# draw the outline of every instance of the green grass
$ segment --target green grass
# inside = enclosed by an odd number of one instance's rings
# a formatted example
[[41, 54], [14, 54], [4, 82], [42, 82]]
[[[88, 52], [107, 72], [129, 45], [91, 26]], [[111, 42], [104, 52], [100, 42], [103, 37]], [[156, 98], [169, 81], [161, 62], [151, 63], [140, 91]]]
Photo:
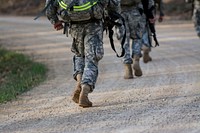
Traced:
[[17, 95], [19, 95], [22, 93], [27, 91], [36, 86], [40, 83], [45, 80], [46, 76], [47, 68], [45, 65], [35, 62], [31, 61], [27, 56], [10, 51], [0, 48], [0, 103], [3, 103], [11, 100], [16, 99]]

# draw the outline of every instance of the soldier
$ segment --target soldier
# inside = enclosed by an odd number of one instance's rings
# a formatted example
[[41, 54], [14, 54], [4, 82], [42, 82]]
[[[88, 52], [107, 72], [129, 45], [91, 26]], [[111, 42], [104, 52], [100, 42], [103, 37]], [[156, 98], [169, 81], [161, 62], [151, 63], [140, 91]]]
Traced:
[[200, 0], [185, 0], [185, 2], [190, 3], [194, 4], [193, 5], [193, 16], [192, 17], [194, 24], [195, 29], [199, 38], [200, 38]]
[[146, 27], [142, 36], [142, 49], [143, 53], [142, 58], [143, 56], [143, 62], [145, 63], [149, 63], [147, 62], [152, 61], [152, 57], [150, 55], [151, 49], [152, 45], [151, 47], [152, 39], [152, 38], [150, 34], [151, 32], [147, 25], [146, 18], [146, 16], [143, 16], [143, 21], [140, 22], [143, 23], [145, 26]]
[[197, 33], [198, 37], [200, 37], [200, 0], [194, 0], [194, 7], [193, 16], [194, 26]]
[[[147, 62], [152, 61], [152, 57], [148, 54], [151, 52], [151, 48], [152, 38], [150, 34], [151, 32], [148, 27], [147, 25], [144, 33], [142, 38], [143, 48], [142, 46], [143, 54], [143, 62], [145, 63], [149, 63]], [[164, 14], [163, 9], [164, 11], [163, 1], [161, 0], [154, 0], [155, 4], [154, 2], [155, 7], [153, 11], [155, 17], [157, 13], [157, 9], [159, 11], [159, 15], [158, 22], [162, 22], [164, 18]], [[143, 20], [142, 22], [146, 25], [146, 17], [144, 14]]]
[[[126, 24], [126, 33], [127, 31], [126, 41], [124, 45], [125, 51], [125, 55], [123, 59], [123, 60], [125, 71], [124, 79], [129, 79], [133, 78], [133, 73], [132, 69], [133, 67], [134, 71], [135, 76], [142, 76], [142, 71], [140, 67], [139, 61], [141, 57], [142, 56], [141, 51], [142, 44], [141, 39], [145, 29], [145, 25], [140, 22], [143, 20], [142, 15], [143, 12], [144, 14], [143, 8], [143, 4], [142, 6], [141, 0], [121, 0], [121, 13], [125, 20]], [[154, 4], [153, 0], [149, 0], [149, 9]], [[149, 18], [150, 19], [153, 24], [154, 22], [154, 18], [152, 14]], [[132, 46], [130, 43], [131, 39], [132, 41]]]
[[48, 5], [50, 1], [51, 3], [47, 9], [46, 13], [47, 17], [54, 26], [55, 29], [58, 30], [62, 29], [63, 27], [62, 23], [57, 14], [59, 14], [61, 18], [65, 21], [69, 22], [70, 26], [69, 32], [73, 39], [73, 45], [72, 50], [75, 54], [73, 58], [74, 66], [74, 72], [73, 76], [77, 83], [75, 90], [73, 94], [72, 99], [75, 103], [77, 103], [82, 107], [92, 107], [92, 102], [88, 98], [88, 94], [94, 90], [96, 81], [98, 76], [98, 62], [102, 59], [104, 54], [103, 43], [103, 22], [102, 20], [105, 7], [108, 12], [120, 12], [120, 2], [117, 0], [86, 0], [85, 1], [79, 0], [58, 0], [60, 1], [54, 0], [47, 0], [45, 5]]

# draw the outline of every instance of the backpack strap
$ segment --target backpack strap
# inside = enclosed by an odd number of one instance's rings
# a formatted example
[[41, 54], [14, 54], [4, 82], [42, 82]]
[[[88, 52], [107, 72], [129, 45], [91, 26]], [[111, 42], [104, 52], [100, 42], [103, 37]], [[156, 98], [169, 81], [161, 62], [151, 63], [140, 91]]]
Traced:
[[121, 42], [121, 47], [122, 51], [120, 56], [117, 52], [116, 53], [113, 37], [113, 32], [114, 34], [113, 27], [116, 26], [122, 26], [122, 24], [115, 22], [115, 20], [120, 19], [121, 19], [124, 26], [125, 28], [125, 21], [123, 17], [119, 14], [116, 12], [113, 13], [108, 15], [110, 16], [109, 20], [108, 18], [105, 20], [107, 24], [106, 25], [108, 28], [109, 34], [109, 38], [111, 46], [111, 47], [116, 54], [117, 57], [123, 57], [125, 53], [124, 45], [126, 37], [126, 27], [125, 30], [124, 35]]

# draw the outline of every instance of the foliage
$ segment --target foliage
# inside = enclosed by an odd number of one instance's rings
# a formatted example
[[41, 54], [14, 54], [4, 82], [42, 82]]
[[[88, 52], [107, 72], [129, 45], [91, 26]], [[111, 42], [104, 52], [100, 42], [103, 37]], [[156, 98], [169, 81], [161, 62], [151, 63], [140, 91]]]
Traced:
[[47, 70], [46, 66], [42, 64], [31, 61], [29, 58], [22, 54], [19, 54], [14, 52], [8, 51], [4, 49], [0, 48], [0, 103], [11, 100], [16, 98], [16, 96], [28, 90], [37, 85], [41, 82], [45, 80], [45, 77]]

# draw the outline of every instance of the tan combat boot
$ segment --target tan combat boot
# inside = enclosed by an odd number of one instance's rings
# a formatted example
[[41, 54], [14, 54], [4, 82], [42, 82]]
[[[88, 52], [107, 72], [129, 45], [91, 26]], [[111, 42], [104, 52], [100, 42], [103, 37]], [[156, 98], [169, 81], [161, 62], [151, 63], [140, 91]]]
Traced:
[[147, 62], [152, 61], [152, 59], [149, 54], [150, 50], [150, 48], [146, 46], [143, 46], [142, 50], [143, 48], [143, 62], [145, 63], [149, 63]]
[[124, 64], [125, 73], [124, 78], [125, 79], [132, 79], [133, 78], [133, 74], [131, 64]]
[[133, 68], [135, 72], [135, 76], [142, 76], [142, 71], [140, 67], [139, 61], [140, 57], [138, 56], [134, 56], [133, 60], [134, 64], [133, 63]]
[[85, 84], [81, 86], [83, 87], [82, 88], [79, 99], [79, 106], [84, 107], [82, 108], [88, 107], [92, 107], [92, 102], [89, 101], [88, 97], [88, 93], [89, 93], [91, 88], [90, 87], [89, 85]]
[[78, 74], [76, 77], [77, 79], [77, 83], [74, 91], [72, 95], [72, 99], [75, 103], [79, 103], [79, 98], [81, 90], [81, 84], [82, 74]]

